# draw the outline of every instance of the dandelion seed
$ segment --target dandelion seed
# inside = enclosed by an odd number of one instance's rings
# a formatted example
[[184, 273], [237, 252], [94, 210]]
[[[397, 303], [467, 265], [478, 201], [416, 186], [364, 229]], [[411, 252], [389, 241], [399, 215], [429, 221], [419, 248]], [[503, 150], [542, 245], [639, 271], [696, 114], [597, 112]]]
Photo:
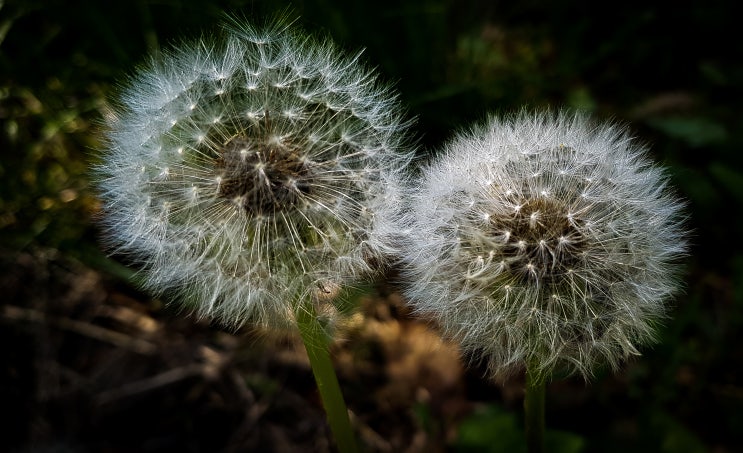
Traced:
[[[668, 299], [678, 290], [676, 261], [686, 252], [685, 230], [680, 219], [684, 205], [669, 192], [664, 171], [648, 162], [644, 148], [632, 141], [623, 129], [613, 125], [595, 125], [583, 115], [522, 113], [506, 119], [493, 118], [450, 142], [439, 160], [424, 169], [419, 186], [412, 188], [404, 228], [408, 232], [403, 253], [408, 296], [417, 312], [435, 318], [448, 336], [458, 341], [474, 358], [485, 358], [495, 378], [503, 378], [531, 363], [545, 377], [557, 370], [590, 376], [597, 365], [606, 364], [614, 367], [653, 340], [655, 326], [664, 316]], [[499, 183], [494, 186], [475, 183], [491, 179]], [[485, 307], [492, 316], [481, 316]], [[489, 251], [491, 259], [481, 259]]]
[[[97, 169], [107, 236], [112, 251], [128, 254], [142, 266], [148, 290], [173, 293], [198, 314], [211, 317], [236, 327], [248, 321], [272, 327], [292, 326], [296, 302], [321, 287], [340, 287], [374, 271], [374, 262], [383, 264], [392, 247], [387, 218], [399, 199], [398, 178], [411, 156], [404, 149], [406, 123], [395, 94], [378, 82], [375, 74], [325, 40], [310, 38], [281, 21], [263, 29], [237, 24], [226, 26], [222, 42], [201, 42], [173, 49], [141, 69], [131, 80], [109, 118], [107, 148]], [[352, 108], [329, 109], [328, 100]], [[347, 140], [347, 130], [353, 130], [353, 140]], [[155, 152], [161, 148], [175, 153]]]

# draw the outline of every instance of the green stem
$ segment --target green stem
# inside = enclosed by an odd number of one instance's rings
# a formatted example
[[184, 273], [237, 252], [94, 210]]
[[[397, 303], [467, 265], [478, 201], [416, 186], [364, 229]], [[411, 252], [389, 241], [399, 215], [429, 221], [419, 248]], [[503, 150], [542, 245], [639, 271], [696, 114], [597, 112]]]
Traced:
[[527, 449], [529, 453], [541, 453], [545, 451], [544, 439], [545, 425], [545, 390], [546, 384], [545, 380], [535, 369], [535, 364], [527, 364], [526, 379], [526, 386], [524, 403], [525, 415], [525, 430], [527, 445]]
[[352, 430], [347, 408], [345, 404], [329, 353], [327, 337], [316, 315], [315, 309], [311, 302], [306, 302], [300, 306], [297, 312], [297, 322], [309, 359], [330, 427], [340, 453], [356, 453], [358, 450], [355, 438]]

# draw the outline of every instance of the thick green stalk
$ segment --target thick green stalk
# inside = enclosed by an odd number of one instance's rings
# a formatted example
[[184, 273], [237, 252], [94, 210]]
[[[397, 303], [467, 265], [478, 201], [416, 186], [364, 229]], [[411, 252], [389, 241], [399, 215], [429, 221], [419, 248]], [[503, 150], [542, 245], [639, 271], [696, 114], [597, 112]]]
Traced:
[[527, 365], [526, 378], [526, 384], [524, 404], [525, 416], [525, 430], [527, 445], [527, 449], [529, 453], [543, 453], [545, 449], [544, 441], [545, 423], [545, 391], [546, 383], [544, 377], [539, 375], [535, 369], [535, 365], [532, 363]]
[[330, 356], [328, 340], [316, 314], [314, 307], [311, 302], [306, 302], [300, 306], [297, 312], [297, 322], [309, 359], [330, 427], [340, 453], [358, 453], [358, 447], [351, 426], [347, 408], [343, 398]]

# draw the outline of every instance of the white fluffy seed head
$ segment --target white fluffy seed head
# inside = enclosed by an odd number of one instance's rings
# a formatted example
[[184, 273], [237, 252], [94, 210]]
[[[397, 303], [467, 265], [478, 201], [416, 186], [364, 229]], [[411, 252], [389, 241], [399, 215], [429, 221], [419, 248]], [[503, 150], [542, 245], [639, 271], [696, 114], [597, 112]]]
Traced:
[[403, 257], [406, 267], [407, 294], [417, 312], [435, 318], [449, 337], [458, 341], [472, 357], [486, 359], [494, 378], [503, 379], [532, 362], [545, 377], [557, 371], [589, 377], [596, 366], [607, 364], [615, 368], [629, 356], [638, 354], [638, 347], [653, 340], [654, 329], [665, 313], [667, 300], [679, 288], [677, 262], [687, 249], [682, 218], [683, 205], [666, 187], [664, 171], [648, 162], [645, 150], [616, 125], [595, 124], [584, 116], [565, 113], [531, 114], [525, 112], [506, 118], [492, 118], [449, 142], [439, 160], [425, 168], [417, 187], [412, 187], [404, 228], [408, 233]]
[[384, 227], [400, 196], [398, 177], [410, 157], [404, 149], [406, 123], [395, 95], [353, 56], [346, 55], [329, 42], [316, 40], [280, 21], [264, 28], [233, 24], [226, 27], [222, 43], [205, 41], [179, 46], [140, 69], [123, 90], [119, 103], [112, 108], [107, 133], [107, 147], [97, 170], [108, 240], [114, 252], [129, 254], [143, 266], [148, 290], [175, 293], [198, 313], [237, 327], [247, 321], [274, 327], [291, 323], [296, 302], [321, 287], [343, 286], [368, 273], [390, 253], [390, 231]]

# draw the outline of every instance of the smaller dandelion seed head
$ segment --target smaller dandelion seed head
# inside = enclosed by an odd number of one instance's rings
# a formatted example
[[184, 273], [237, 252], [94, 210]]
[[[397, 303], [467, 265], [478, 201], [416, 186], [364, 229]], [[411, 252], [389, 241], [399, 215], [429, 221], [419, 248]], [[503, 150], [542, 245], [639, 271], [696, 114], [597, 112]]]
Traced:
[[[493, 118], [448, 143], [441, 158], [424, 169], [417, 186], [411, 186], [402, 229], [409, 232], [402, 252], [408, 294], [415, 311], [435, 318], [448, 336], [459, 341], [470, 354], [486, 358], [495, 377], [502, 379], [532, 361], [545, 376], [557, 370], [590, 376], [597, 365], [616, 366], [654, 338], [654, 326], [664, 317], [666, 301], [678, 290], [677, 261], [686, 251], [685, 230], [681, 220], [683, 205], [668, 189], [663, 171], [646, 160], [646, 151], [616, 125], [594, 123], [585, 116], [566, 112], [537, 114], [521, 113], [508, 118]], [[494, 184], [476, 184], [483, 180], [493, 180]]]
[[311, 37], [282, 18], [259, 28], [231, 18], [220, 38], [177, 46], [141, 68], [126, 87], [107, 127], [107, 146], [97, 171], [105, 215], [104, 224], [112, 250], [130, 255], [143, 266], [147, 288], [157, 293], [172, 292], [201, 315], [214, 317], [233, 327], [249, 322], [275, 327], [291, 326], [295, 305], [301, 297], [312, 297], [317, 286], [341, 287], [371, 273], [390, 258], [396, 247], [390, 219], [397, 216], [403, 170], [409, 160], [407, 122], [394, 92], [379, 81], [375, 73], [328, 41]]

